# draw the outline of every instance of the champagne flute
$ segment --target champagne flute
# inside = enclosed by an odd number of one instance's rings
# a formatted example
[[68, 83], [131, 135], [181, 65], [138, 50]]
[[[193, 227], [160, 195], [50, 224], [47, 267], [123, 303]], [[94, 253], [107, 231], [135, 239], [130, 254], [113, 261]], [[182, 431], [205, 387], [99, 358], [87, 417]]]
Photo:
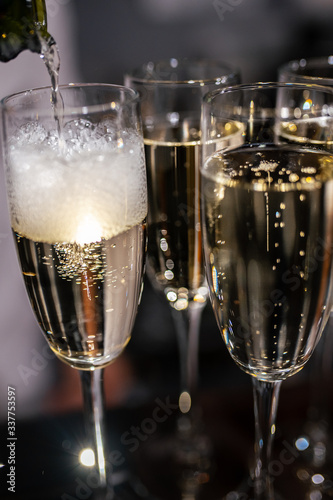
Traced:
[[[203, 148], [203, 161], [201, 169], [202, 189], [203, 241], [207, 277], [213, 309], [224, 341], [230, 354], [239, 367], [252, 376], [255, 414], [255, 459], [252, 488], [249, 494], [257, 500], [272, 500], [274, 495], [271, 477], [271, 450], [276, 427], [276, 415], [281, 381], [301, 370], [312, 354], [329, 317], [332, 301], [333, 172], [332, 132], [333, 93], [329, 88], [313, 85], [270, 83], [259, 83], [251, 85], [241, 85], [210, 93], [204, 97], [202, 120]], [[220, 141], [225, 123], [243, 123], [244, 133], [238, 145], [224, 148]], [[321, 127], [321, 141], [315, 145], [301, 131], [313, 128], [313, 120], [317, 120]]]
[[[327, 334], [323, 338], [315, 352], [309, 374], [309, 399], [307, 419], [300, 434], [295, 437], [295, 446], [300, 455], [300, 459], [305, 461], [300, 465], [301, 473], [297, 474], [301, 481], [308, 483], [310, 490], [326, 490], [327, 483], [333, 478], [332, 474], [333, 456], [331, 449], [333, 442], [332, 432], [329, 426], [329, 422], [331, 415], [330, 407], [331, 397], [329, 385], [322, 382], [331, 379], [333, 362], [332, 349], [333, 335]], [[333, 87], [333, 56], [328, 56], [288, 61], [278, 69], [278, 75], [279, 81], [289, 81], [301, 83], [312, 83]], [[311, 479], [320, 473], [323, 480], [318, 482]], [[326, 328], [332, 328], [332, 317]]]
[[6, 181], [10, 218], [20, 265], [29, 299], [39, 324], [50, 347], [59, 359], [80, 371], [84, 398], [84, 407], [89, 438], [89, 448], [93, 450], [98, 483], [96, 498], [112, 498], [113, 494], [104, 446], [103, 425], [103, 369], [118, 357], [129, 341], [141, 292], [144, 260], [147, 205], [146, 176], [142, 133], [138, 111], [139, 97], [135, 91], [121, 86], [93, 84], [73, 84], [59, 88], [64, 105], [62, 116], [56, 115], [51, 104], [51, 88], [34, 89], [7, 97], [3, 101], [3, 135]]
[[147, 273], [153, 286], [158, 293], [163, 293], [170, 307], [178, 343], [180, 360], [180, 394], [179, 399], [180, 417], [177, 423], [180, 430], [179, 438], [185, 438], [186, 445], [190, 445], [191, 458], [197, 442], [198, 435], [195, 431], [194, 399], [197, 387], [198, 357], [198, 342], [202, 313], [207, 301], [208, 292], [204, 274], [201, 240], [200, 189], [198, 181], [201, 152], [201, 141], [200, 120], [202, 95], [212, 89], [238, 83], [240, 79], [239, 72], [225, 63], [196, 59], [173, 59], [146, 63], [125, 75], [125, 84], [140, 92], [147, 169], [149, 210], [148, 215], [148, 236]]
[[156, 62], [150, 62], [134, 70], [125, 76], [125, 84], [140, 91], [148, 181], [148, 195], [149, 199], [147, 273], [155, 289], [162, 291], [171, 308], [180, 348], [180, 369], [181, 373], [180, 390], [180, 408], [185, 414], [190, 407], [190, 397], [195, 390], [197, 373], [197, 344], [202, 310], [206, 303], [207, 289], [202, 264], [198, 172], [201, 147], [200, 116], [201, 110], [201, 99], [204, 93], [215, 88], [240, 82], [239, 72], [223, 63], [203, 60], [177, 59]]

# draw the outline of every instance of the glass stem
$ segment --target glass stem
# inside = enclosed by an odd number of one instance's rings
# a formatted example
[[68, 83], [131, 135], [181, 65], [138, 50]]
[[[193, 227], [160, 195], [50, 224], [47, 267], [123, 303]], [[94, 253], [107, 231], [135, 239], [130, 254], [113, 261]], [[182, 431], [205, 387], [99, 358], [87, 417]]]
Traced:
[[172, 308], [172, 314], [176, 330], [176, 333], [179, 347], [180, 363], [180, 389], [181, 395], [187, 393], [191, 398], [195, 395], [197, 387], [198, 369], [198, 346], [202, 312], [205, 304], [199, 304], [191, 302], [186, 310], [178, 311]]
[[108, 482], [106, 466], [104, 442], [104, 405], [103, 376], [103, 369], [97, 369], [92, 371], [81, 370], [80, 373], [83, 393], [85, 421], [88, 438], [89, 447], [93, 450], [95, 458], [95, 469], [98, 475], [99, 485], [95, 493], [94, 499], [107, 499], [112, 498], [113, 494]]
[[321, 338], [311, 357], [311, 363], [309, 373], [309, 405], [307, 411], [307, 419], [303, 428], [305, 433], [310, 437], [311, 447], [311, 465], [314, 467], [323, 467], [327, 459], [327, 452], [329, 451], [330, 427], [332, 400], [331, 392], [329, 384], [323, 384], [323, 380], [330, 380], [332, 376], [332, 365], [333, 337], [332, 332], [327, 330], [332, 329], [332, 315]]
[[281, 381], [269, 382], [259, 380], [253, 376], [254, 409], [255, 423], [255, 459], [254, 484], [255, 500], [274, 500], [274, 494], [272, 480], [270, 476], [270, 467], [272, 448], [275, 432], [276, 418]]

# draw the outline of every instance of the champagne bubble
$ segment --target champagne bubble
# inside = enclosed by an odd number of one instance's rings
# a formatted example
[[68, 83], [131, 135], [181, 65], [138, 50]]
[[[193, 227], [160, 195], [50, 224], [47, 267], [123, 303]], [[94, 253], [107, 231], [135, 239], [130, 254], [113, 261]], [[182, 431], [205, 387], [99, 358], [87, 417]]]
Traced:
[[[9, 157], [10, 169], [10, 177], [8, 181], [8, 188], [13, 230], [36, 241], [55, 243], [60, 241], [89, 243], [93, 233], [95, 239], [110, 238], [126, 230], [140, 222], [145, 218], [147, 211], [146, 178], [142, 138], [133, 132], [122, 131], [121, 136], [109, 122], [96, 125], [84, 120], [74, 120], [65, 126], [64, 134], [66, 149], [59, 152], [59, 145], [54, 131], [48, 133], [41, 125], [33, 123], [23, 126], [12, 139]], [[82, 230], [82, 222], [88, 217], [90, 229], [85, 235]], [[120, 138], [123, 146], [118, 147]], [[120, 136], [115, 140], [117, 132]]]

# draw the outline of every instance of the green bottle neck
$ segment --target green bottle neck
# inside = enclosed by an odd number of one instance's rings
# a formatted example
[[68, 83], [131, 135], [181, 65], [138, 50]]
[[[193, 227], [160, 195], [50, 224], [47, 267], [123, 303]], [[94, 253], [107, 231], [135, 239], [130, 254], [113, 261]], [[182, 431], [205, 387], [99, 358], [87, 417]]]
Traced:
[[44, 40], [48, 45], [52, 45], [54, 41], [47, 31], [47, 20], [45, 0], [1, 0], [0, 11], [0, 61], [6, 62], [13, 59], [24, 50], [29, 50], [33, 52], [42, 53], [42, 48], [41, 41]]

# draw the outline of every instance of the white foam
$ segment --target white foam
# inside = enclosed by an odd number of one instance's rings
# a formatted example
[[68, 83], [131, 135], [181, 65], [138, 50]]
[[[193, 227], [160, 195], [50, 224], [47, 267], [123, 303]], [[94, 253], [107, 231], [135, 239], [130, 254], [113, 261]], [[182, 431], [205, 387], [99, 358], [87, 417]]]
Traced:
[[52, 243], [63, 242], [75, 242], [83, 243], [103, 238], [110, 238], [141, 222], [147, 214], [146, 175], [142, 140], [138, 135], [125, 131], [119, 136], [115, 137], [116, 132], [110, 128], [110, 134], [101, 134], [101, 128], [85, 124], [78, 133], [67, 128], [65, 136], [66, 142], [66, 152], [59, 153], [57, 134], [47, 132], [38, 126], [32, 125], [23, 129], [13, 138], [8, 154], [7, 185], [10, 207], [12, 228], [18, 233], [36, 241]]

